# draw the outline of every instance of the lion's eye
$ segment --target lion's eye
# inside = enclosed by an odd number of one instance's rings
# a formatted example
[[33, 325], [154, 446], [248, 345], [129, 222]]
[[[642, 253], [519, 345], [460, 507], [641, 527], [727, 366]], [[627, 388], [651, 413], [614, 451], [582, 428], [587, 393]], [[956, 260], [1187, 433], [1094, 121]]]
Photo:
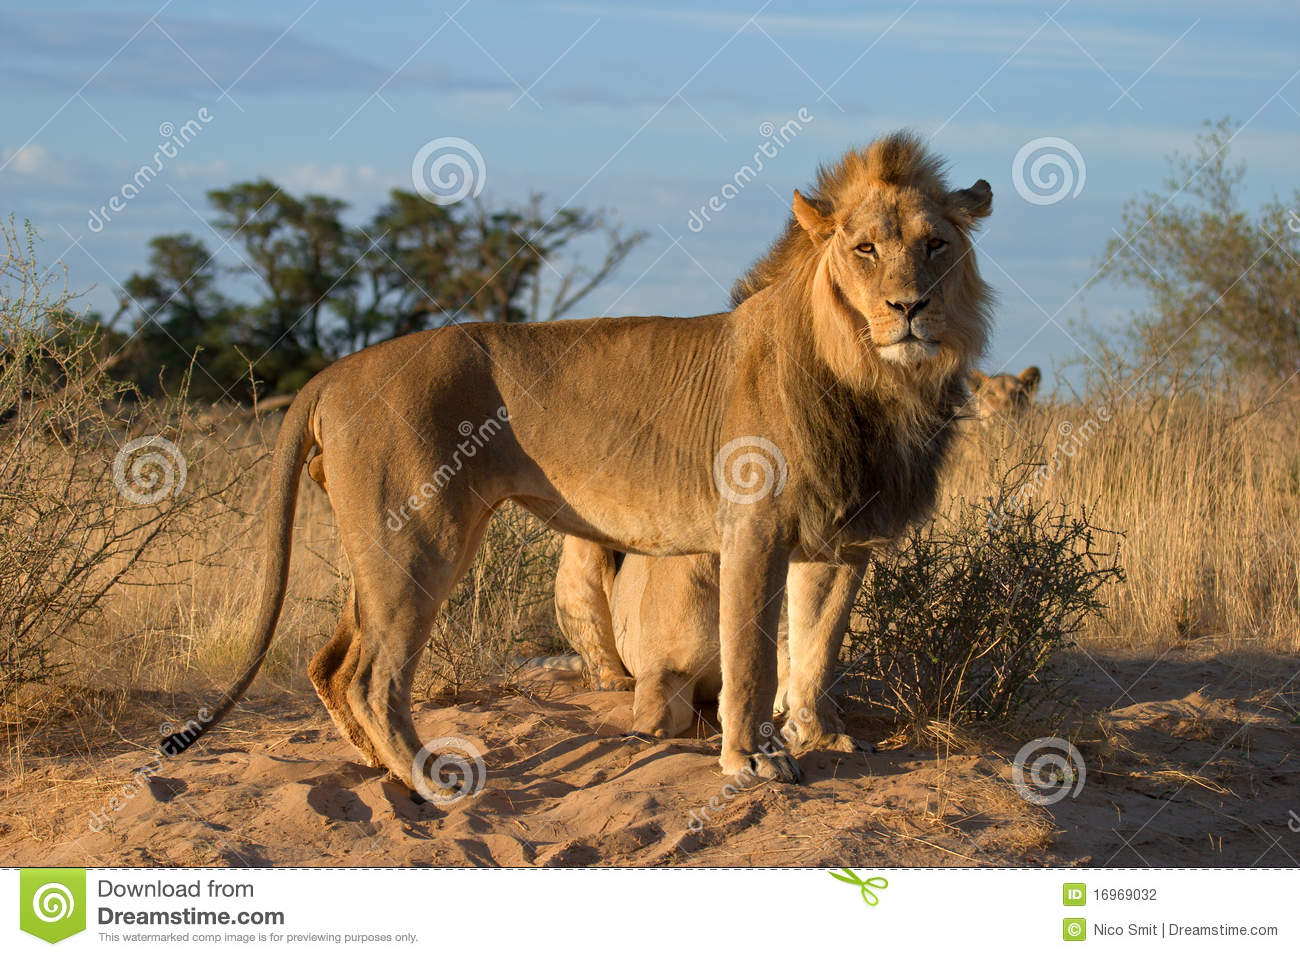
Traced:
[[927, 242], [927, 250], [931, 252], [935, 252], [941, 249], [947, 245], [946, 241], [937, 237], [932, 237]]
[[875, 245], [872, 243], [863, 243], [856, 246], [855, 250], [859, 255], [866, 256], [871, 256], [875, 254]]

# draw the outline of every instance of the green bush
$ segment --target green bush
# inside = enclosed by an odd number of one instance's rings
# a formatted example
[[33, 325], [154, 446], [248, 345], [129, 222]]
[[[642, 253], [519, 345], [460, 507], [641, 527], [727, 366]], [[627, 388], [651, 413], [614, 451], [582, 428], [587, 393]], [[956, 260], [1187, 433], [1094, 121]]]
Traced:
[[850, 676], [862, 697], [895, 713], [917, 739], [931, 735], [941, 726], [1002, 720], [1026, 713], [1050, 695], [1056, 683], [1052, 660], [1089, 618], [1104, 611], [1098, 592], [1109, 582], [1123, 580], [1116, 535], [1092, 525], [1085, 511], [1074, 515], [1065, 506], [1013, 498], [1005, 483], [1002, 495], [986, 503], [964, 502], [957, 510], [912, 529], [895, 547], [876, 555], [869, 567], [846, 643]]

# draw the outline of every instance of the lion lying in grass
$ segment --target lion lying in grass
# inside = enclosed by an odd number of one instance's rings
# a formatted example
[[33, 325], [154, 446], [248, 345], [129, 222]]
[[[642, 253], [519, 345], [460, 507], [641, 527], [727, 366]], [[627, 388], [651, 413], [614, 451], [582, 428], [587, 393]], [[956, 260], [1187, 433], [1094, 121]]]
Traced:
[[370, 761], [423, 794], [446, 788], [431, 781], [409, 707], [412, 677], [441, 603], [468, 567], [495, 507], [513, 499], [559, 531], [624, 551], [655, 556], [717, 554], [723, 772], [795, 782], [799, 767], [769, 726], [777, 688], [777, 631], [783, 590], [789, 599], [789, 708], [815, 715], [805, 732], [817, 739], [831, 719], [822, 696], [866, 550], [929, 511], [972, 363], [986, 342], [990, 294], [975, 265], [969, 233], [992, 206], [987, 182], [952, 191], [918, 138], [895, 133], [824, 168], [811, 195], [794, 194], [793, 217], [772, 249], [738, 285], [732, 312], [691, 318], [639, 317], [515, 325], [462, 324], [388, 341], [338, 361], [311, 380], [288, 409], [274, 452], [262, 594], [254, 619], [254, 658], [202, 728], [167, 738], [163, 749], [176, 755], [225, 715], [252, 682], [270, 646], [284, 595], [299, 474], [317, 449], [311, 472], [326, 488], [353, 577], [352, 595], [333, 637], [310, 664], [311, 679], [339, 728]]

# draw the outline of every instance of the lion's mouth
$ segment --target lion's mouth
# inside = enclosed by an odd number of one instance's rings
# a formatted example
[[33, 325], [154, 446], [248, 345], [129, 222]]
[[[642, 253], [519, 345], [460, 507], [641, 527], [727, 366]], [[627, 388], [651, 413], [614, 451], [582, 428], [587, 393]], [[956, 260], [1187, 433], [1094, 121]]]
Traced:
[[905, 365], [915, 365], [937, 354], [939, 350], [939, 341], [923, 338], [909, 332], [894, 342], [879, 349], [881, 356], [889, 361]]
[[915, 349], [919, 347], [927, 350], [937, 348], [940, 344], [939, 339], [932, 339], [921, 336], [909, 331], [892, 342], [880, 345], [881, 349], [901, 348], [908, 349]]

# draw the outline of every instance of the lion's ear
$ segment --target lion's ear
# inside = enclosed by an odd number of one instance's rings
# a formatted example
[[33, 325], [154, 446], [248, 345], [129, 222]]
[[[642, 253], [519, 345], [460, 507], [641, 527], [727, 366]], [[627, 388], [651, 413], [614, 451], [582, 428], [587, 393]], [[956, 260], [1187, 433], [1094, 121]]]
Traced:
[[1028, 393], [1032, 395], [1036, 392], [1041, 380], [1041, 370], [1036, 366], [1030, 366], [1023, 370], [1018, 376], [1018, 380]]
[[826, 215], [796, 189], [793, 195], [793, 213], [800, 225], [810, 237], [817, 241], [825, 240], [834, 230], [834, 223], [830, 216]]
[[968, 380], [971, 391], [977, 391], [984, 386], [987, 381], [987, 376], [978, 370], [971, 370], [969, 374]]
[[949, 194], [951, 201], [961, 213], [973, 220], [988, 216], [992, 209], [992, 192], [990, 184], [985, 179], [979, 179], [969, 188], [954, 191]]

